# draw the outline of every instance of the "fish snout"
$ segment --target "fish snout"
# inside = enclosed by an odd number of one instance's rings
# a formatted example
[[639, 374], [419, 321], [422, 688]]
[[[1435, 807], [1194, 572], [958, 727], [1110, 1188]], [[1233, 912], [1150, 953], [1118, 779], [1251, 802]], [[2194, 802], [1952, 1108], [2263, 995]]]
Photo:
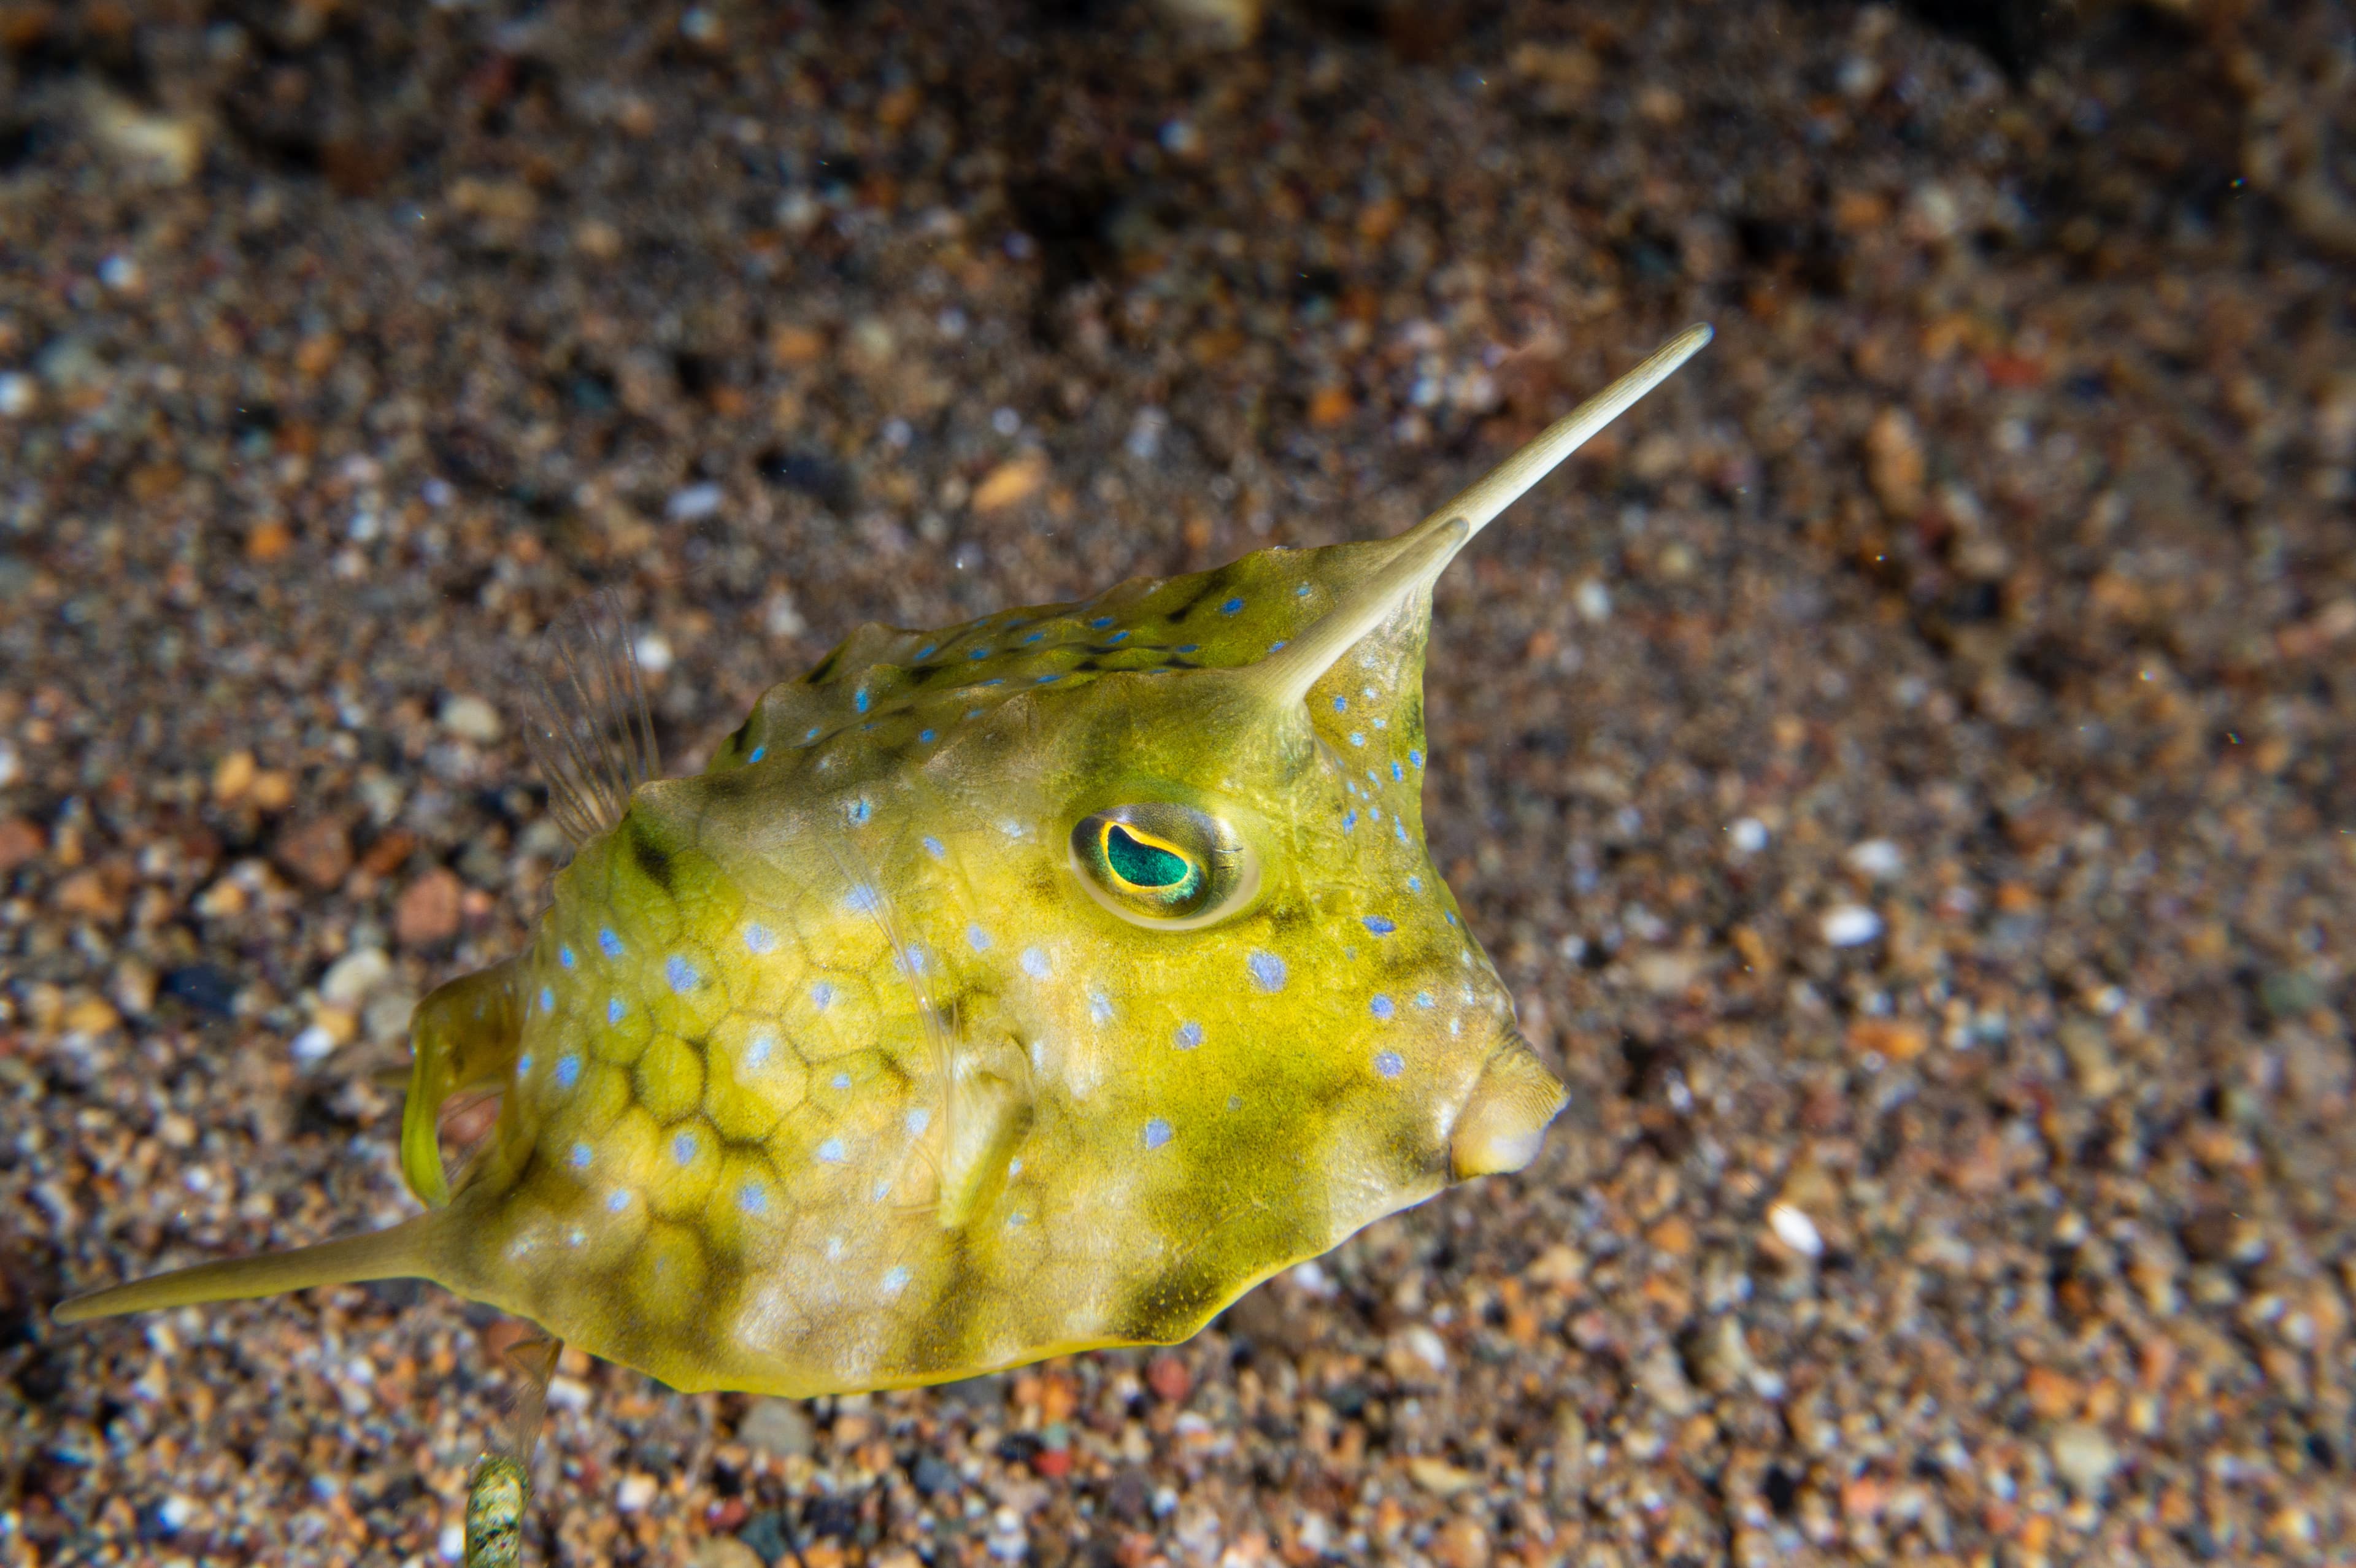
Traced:
[[1546, 1129], [1569, 1099], [1564, 1086], [1538, 1059], [1518, 1033], [1509, 1031], [1489, 1059], [1449, 1134], [1451, 1179], [1461, 1181], [1478, 1176], [1520, 1170], [1533, 1159], [1542, 1145]]

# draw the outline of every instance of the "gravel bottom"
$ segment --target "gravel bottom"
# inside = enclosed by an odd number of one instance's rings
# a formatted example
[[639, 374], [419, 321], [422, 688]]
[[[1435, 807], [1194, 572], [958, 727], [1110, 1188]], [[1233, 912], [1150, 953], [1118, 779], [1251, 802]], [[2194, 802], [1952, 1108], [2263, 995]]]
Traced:
[[552, 1390], [533, 1548], [549, 1563], [1528, 1564], [2351, 1561], [2356, 1167], [2349, 1008], [2356, 804], [2356, 174], [2344, 8], [2198, 0], [2029, 8], [1774, 4], [1276, 5], [1240, 48], [1144, 5], [0, 5], [0, 1559], [25, 1563], [438, 1563], [455, 1556], [465, 1473], [500, 1410], [499, 1321], [430, 1288], [367, 1287], [61, 1330], [50, 1305], [126, 1275], [387, 1222], [410, 1211], [393, 1155], [408, 1008], [433, 984], [518, 949], [563, 850], [516, 735], [508, 671], [555, 611], [610, 585], [637, 626], [669, 759], [692, 767], [756, 698], [863, 619], [933, 624], [1243, 553], [1394, 532], [1689, 319], [1720, 328], [1704, 357], [1497, 528], [1440, 586], [1430, 699], [1431, 846], [1576, 1102], [1529, 1172], [1462, 1188], [1263, 1287], [1179, 1349], [1083, 1356], [944, 1390], [806, 1403], [681, 1394], [573, 1355]]

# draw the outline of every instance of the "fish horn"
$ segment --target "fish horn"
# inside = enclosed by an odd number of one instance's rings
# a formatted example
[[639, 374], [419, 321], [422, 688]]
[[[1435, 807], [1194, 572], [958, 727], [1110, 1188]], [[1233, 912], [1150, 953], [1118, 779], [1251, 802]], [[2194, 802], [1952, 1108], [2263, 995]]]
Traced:
[[1558, 421], [1414, 528], [1398, 537], [1397, 551], [1369, 577], [1351, 590], [1320, 620], [1277, 652], [1250, 666], [1250, 683], [1278, 706], [1300, 701], [1342, 654], [1389, 617], [1412, 594], [1427, 589], [1468, 540], [1578, 449], [1659, 385], [1710, 341], [1714, 329], [1699, 323], [1684, 331], [1607, 389]]

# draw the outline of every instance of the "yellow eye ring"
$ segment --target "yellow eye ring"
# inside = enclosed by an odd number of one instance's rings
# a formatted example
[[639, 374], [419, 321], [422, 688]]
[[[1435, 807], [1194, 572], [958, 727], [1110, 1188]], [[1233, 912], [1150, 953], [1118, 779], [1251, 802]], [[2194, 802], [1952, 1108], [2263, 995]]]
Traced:
[[1207, 925], [1238, 912], [1257, 893], [1259, 878], [1257, 858], [1233, 827], [1206, 812], [1168, 802], [1141, 802], [1095, 812], [1076, 823], [1069, 837], [1073, 864], [1084, 888], [1099, 904], [1130, 923], [1153, 929], [1187, 929]]
[[1098, 852], [1109, 879], [1122, 892], [1174, 903], [1183, 901], [1199, 889], [1205, 869], [1184, 848], [1143, 827], [1106, 814], [1098, 819]]

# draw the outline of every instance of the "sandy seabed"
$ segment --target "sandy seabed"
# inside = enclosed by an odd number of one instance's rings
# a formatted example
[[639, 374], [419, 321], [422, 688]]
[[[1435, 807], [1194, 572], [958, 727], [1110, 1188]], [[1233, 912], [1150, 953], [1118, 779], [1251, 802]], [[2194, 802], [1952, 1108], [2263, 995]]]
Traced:
[[1461, 1188], [1258, 1291], [1177, 1351], [1095, 1355], [935, 1392], [796, 1403], [678, 1393], [575, 1356], [555, 1384], [532, 1550], [548, 1563], [1529, 1564], [2351, 1561], [2356, 1176], [2348, 1013], [2356, 764], [2356, 121], [2344, 6], [2210, 0], [2055, 5], [1321, 4], [1275, 7], [1243, 46], [1139, 5], [0, 5], [0, 1561], [59, 1563], [436, 1563], [455, 1554], [464, 1476], [500, 1404], [487, 1317], [434, 1290], [380, 1285], [65, 1330], [48, 1307], [123, 1275], [388, 1221], [412, 1210], [394, 1160], [402, 1026], [423, 989], [519, 948], [564, 849], [519, 743], [506, 669], [556, 610], [611, 585], [634, 619], [673, 765], [696, 764], [757, 696], [864, 619], [929, 624], [1290, 545], [1394, 532], [1689, 319], [1720, 329], [1708, 354], [1495, 528], [1441, 585], [1430, 692], [1431, 847], [1576, 1103], [1531, 1170]]

